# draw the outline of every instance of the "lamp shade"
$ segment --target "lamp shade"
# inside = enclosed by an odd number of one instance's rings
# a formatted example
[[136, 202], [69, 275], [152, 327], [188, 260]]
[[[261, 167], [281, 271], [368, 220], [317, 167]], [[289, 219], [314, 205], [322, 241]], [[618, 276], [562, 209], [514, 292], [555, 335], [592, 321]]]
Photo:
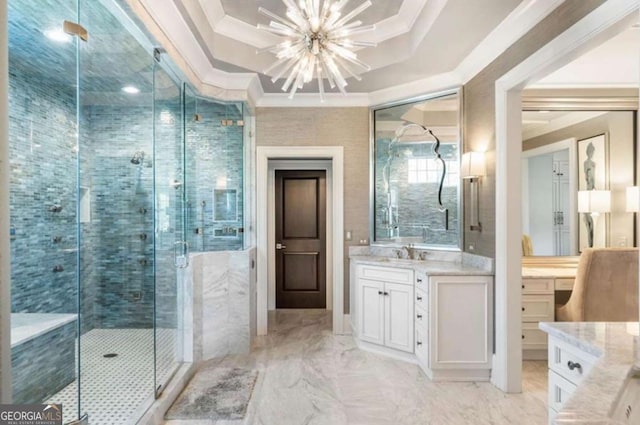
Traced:
[[626, 212], [640, 212], [640, 186], [634, 186], [632, 187], [627, 187], [626, 192]]
[[486, 169], [485, 156], [484, 152], [467, 152], [462, 155], [460, 173], [462, 178], [472, 178], [484, 176], [486, 175]]
[[587, 190], [578, 192], [578, 213], [605, 213], [611, 211], [611, 192], [607, 190]]

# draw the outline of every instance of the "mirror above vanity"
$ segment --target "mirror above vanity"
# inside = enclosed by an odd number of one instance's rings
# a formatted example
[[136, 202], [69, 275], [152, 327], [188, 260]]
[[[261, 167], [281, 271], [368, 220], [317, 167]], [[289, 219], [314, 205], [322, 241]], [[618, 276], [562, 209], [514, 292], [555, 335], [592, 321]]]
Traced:
[[587, 247], [635, 247], [634, 215], [633, 208], [627, 205], [627, 188], [635, 186], [635, 111], [625, 110], [575, 110], [547, 109], [539, 106], [535, 109], [526, 107], [526, 97], [523, 115], [523, 158], [522, 162], [523, 232], [530, 240], [530, 252], [523, 247], [523, 255], [546, 256], [577, 256]]
[[459, 250], [461, 245], [460, 223], [461, 219], [460, 159], [461, 141], [461, 89], [455, 89], [391, 104], [372, 108], [372, 128], [371, 149], [372, 171], [371, 240], [373, 245], [398, 246], [412, 246], [423, 249], [436, 249]]

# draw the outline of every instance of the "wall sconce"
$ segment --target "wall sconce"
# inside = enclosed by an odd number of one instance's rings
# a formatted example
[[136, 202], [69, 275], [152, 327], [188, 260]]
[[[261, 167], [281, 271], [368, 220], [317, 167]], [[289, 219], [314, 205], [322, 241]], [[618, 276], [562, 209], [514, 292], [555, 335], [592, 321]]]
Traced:
[[486, 164], [484, 152], [468, 152], [463, 154], [461, 161], [461, 166], [460, 173], [463, 180], [469, 180], [470, 200], [470, 225], [469, 227], [471, 231], [481, 231], [482, 227], [479, 221], [479, 200], [478, 196], [479, 188], [479, 183], [480, 177], [486, 176]]
[[589, 240], [590, 242], [589, 247], [595, 246], [595, 230], [597, 227], [598, 218], [601, 213], [606, 213], [611, 212], [611, 192], [607, 190], [583, 190], [578, 192], [578, 212], [581, 213], [590, 214], [592, 221], [592, 229], [590, 229], [591, 233]]
[[632, 187], [626, 187], [626, 212], [640, 212], [640, 186], [634, 186]]

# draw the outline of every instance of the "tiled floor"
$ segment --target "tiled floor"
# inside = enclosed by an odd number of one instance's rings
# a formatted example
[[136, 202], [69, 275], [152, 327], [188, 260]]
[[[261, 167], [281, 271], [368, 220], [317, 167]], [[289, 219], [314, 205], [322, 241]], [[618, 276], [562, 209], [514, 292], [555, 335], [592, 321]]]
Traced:
[[[524, 393], [511, 395], [503, 393], [489, 383], [433, 383], [414, 365], [358, 350], [350, 336], [336, 336], [331, 333], [330, 313], [323, 310], [282, 310], [271, 314], [269, 321], [270, 327], [269, 336], [258, 338], [251, 355], [233, 356], [208, 362], [207, 367], [217, 363], [219, 367], [243, 367], [259, 370], [259, 375], [245, 421], [236, 423], [256, 425], [301, 425], [305, 424], [350, 425], [450, 425], [547, 424], [546, 395], [546, 362], [524, 362]], [[166, 425], [206, 424], [201, 421], [167, 421]]]
[[[80, 362], [82, 369], [80, 383], [81, 414], [88, 413], [91, 425], [114, 425], [128, 423], [130, 417], [139, 417], [138, 410], [144, 403], [153, 401], [154, 375], [153, 329], [94, 329], [83, 335], [80, 342], [81, 349]], [[159, 382], [163, 382], [173, 372], [175, 347], [175, 330], [158, 329], [158, 346], [159, 350], [157, 354]], [[64, 423], [76, 418], [78, 407], [78, 381], [74, 381], [46, 402], [63, 403]], [[117, 357], [105, 358], [104, 354], [117, 353]]]

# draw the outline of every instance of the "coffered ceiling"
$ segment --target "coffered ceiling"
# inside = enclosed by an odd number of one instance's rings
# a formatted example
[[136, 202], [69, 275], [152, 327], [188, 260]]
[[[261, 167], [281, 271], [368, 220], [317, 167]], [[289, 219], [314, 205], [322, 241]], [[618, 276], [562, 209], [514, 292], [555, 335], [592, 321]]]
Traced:
[[[373, 5], [357, 18], [365, 24], [376, 24], [376, 30], [357, 37], [361, 40], [378, 42], [378, 47], [359, 49], [357, 57], [371, 66], [371, 71], [362, 74], [362, 81], [348, 78], [347, 97], [367, 104], [389, 100], [395, 96], [402, 96], [403, 89], [418, 94], [415, 90], [439, 89], [463, 83], [485, 66], [511, 44], [565, 0], [372, 0]], [[258, 8], [263, 7], [281, 16], [287, 12], [282, 0], [127, 0], [138, 5], [134, 10], [148, 27], [155, 27], [155, 34], [173, 56], [179, 55], [182, 63], [201, 84], [217, 87], [222, 94], [252, 89], [256, 98], [278, 99], [284, 79], [272, 81], [272, 76], [263, 72], [276, 60], [272, 53], [257, 54], [257, 50], [279, 42], [282, 38], [257, 29], [257, 23], [269, 24], [269, 18], [259, 13]], [[314, 81], [304, 86], [297, 98], [305, 98], [304, 93], [316, 93], [318, 84]], [[356, 7], [365, 0], [351, 0], [345, 10]]]

